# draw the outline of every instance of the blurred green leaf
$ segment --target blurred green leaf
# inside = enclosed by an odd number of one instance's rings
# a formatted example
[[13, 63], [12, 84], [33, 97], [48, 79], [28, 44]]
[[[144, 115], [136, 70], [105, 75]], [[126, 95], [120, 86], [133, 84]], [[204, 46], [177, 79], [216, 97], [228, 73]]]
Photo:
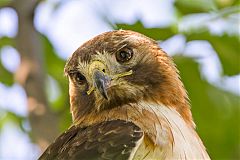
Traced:
[[209, 0], [176, 0], [174, 4], [177, 9], [180, 13], [184, 15], [187, 14], [198, 13], [209, 12], [215, 10], [216, 10], [216, 6], [214, 2], [215, 1]]
[[56, 54], [54, 49], [51, 43], [46, 36], [41, 36], [42, 40], [44, 52], [45, 61], [46, 65], [46, 68], [49, 74], [53, 77], [58, 80], [59, 79], [63, 79], [63, 69], [65, 65], [65, 61], [62, 59]]
[[14, 39], [9, 37], [3, 36], [5, 37], [0, 37], [0, 48], [1, 48], [7, 45], [14, 47], [15, 47]]
[[1, 130], [5, 124], [9, 122], [13, 122], [15, 124], [24, 132], [26, 132], [26, 131], [23, 126], [23, 123], [26, 118], [18, 115], [13, 112], [4, 110], [0, 110], [0, 132]]
[[5, 69], [5, 68], [2, 64], [0, 60], [0, 82], [1, 82], [6, 85], [11, 86], [14, 82], [14, 77], [12, 73]]
[[[238, 126], [239, 120], [240, 97], [228, 92], [222, 90], [210, 84], [206, 81], [202, 79], [199, 71], [199, 67], [198, 63], [194, 62], [192, 59], [180, 56], [175, 56], [174, 59], [180, 72], [181, 77], [186, 88], [189, 94], [189, 97], [191, 101], [193, 116], [195, 121], [197, 125], [197, 131], [202, 139], [212, 159], [236, 159], [240, 158], [238, 154], [239, 145], [237, 139], [239, 139], [239, 130]], [[216, 153], [216, 147], [218, 151]], [[230, 148], [232, 149], [225, 149]]]
[[[13, 74], [6, 69], [3, 65], [2, 62], [3, 61], [0, 57], [0, 82], [2, 82], [4, 84], [9, 86], [13, 84], [14, 82], [14, 78]], [[0, 50], [1, 52], [1, 48], [5, 46], [9, 45], [14, 47], [14, 40], [12, 38], [6, 37], [1, 37], [0, 40]]]
[[60, 131], [62, 131], [62, 132], [66, 130], [68, 127], [69, 129], [69, 127], [72, 123], [72, 116], [70, 112], [68, 111], [63, 112], [61, 114], [61, 118], [59, 124]]
[[207, 40], [213, 47], [216, 51], [220, 59], [221, 63], [223, 67], [223, 71], [225, 75], [229, 75], [230, 76], [235, 75], [240, 73], [240, 41], [239, 37], [236, 36], [238, 35], [231, 36], [226, 34], [218, 36], [219, 35], [212, 35], [208, 32], [198, 33], [194, 32], [196, 33], [192, 33], [186, 34], [187, 41], [196, 40]]
[[54, 48], [51, 43], [46, 36], [42, 35], [41, 37], [43, 46], [44, 48], [44, 54], [47, 73], [51, 76], [57, 81], [61, 91], [60, 97], [54, 102], [51, 105], [52, 109], [53, 109], [56, 111], [58, 111], [69, 107], [68, 92], [68, 84], [67, 80], [64, 76], [63, 69], [64, 71], [65, 61], [66, 60], [61, 59], [57, 54], [54, 49]]
[[215, 2], [218, 7], [219, 8], [223, 8], [230, 7], [235, 5], [235, 6], [240, 4], [240, 1], [238, 0], [215, 0]]
[[174, 28], [169, 27], [161, 28], [145, 28], [141, 21], [137, 21], [137, 22], [131, 25], [129, 24], [116, 24], [118, 30], [119, 29], [130, 30], [134, 31], [139, 32], [153, 39], [158, 40], [165, 40], [171, 37], [177, 33], [177, 30]]
[[13, 1], [14, 0], [0, 0], [0, 7], [2, 7], [3, 5], [3, 7], [7, 5]]

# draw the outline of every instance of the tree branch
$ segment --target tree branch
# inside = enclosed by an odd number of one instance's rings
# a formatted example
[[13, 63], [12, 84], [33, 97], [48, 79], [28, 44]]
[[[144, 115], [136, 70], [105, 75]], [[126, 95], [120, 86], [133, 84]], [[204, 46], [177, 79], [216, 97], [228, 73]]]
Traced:
[[32, 138], [40, 147], [43, 150], [52, 142], [59, 133], [58, 126], [58, 119], [56, 115], [51, 112], [46, 96], [45, 89], [45, 84], [46, 74], [44, 70], [43, 61], [43, 54], [41, 42], [39, 38], [39, 33], [35, 30], [33, 22], [34, 16], [34, 11], [40, 0], [18, 0], [14, 2], [14, 7], [17, 13], [18, 17], [18, 33], [15, 39], [16, 41], [16, 47], [20, 54], [21, 58], [21, 63], [19, 68], [16, 74], [16, 79], [24, 88], [26, 92], [27, 96], [29, 116], [29, 120], [31, 125], [32, 131]]

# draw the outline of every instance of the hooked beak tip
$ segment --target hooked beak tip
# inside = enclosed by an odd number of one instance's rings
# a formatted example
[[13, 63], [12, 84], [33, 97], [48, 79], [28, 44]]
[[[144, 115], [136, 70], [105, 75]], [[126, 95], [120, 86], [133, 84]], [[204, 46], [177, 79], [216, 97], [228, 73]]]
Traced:
[[104, 75], [104, 73], [98, 70], [97, 69], [94, 73], [93, 77], [95, 85], [98, 90], [103, 97], [107, 100], [108, 100], [107, 89], [107, 85], [109, 84], [110, 78], [106, 75]]

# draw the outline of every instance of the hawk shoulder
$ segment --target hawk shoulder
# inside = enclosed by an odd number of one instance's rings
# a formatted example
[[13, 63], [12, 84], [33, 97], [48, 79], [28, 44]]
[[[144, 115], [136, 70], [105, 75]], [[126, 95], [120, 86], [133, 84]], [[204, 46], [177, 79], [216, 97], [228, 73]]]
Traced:
[[63, 159], [96, 160], [96, 159], [103, 160], [108, 160], [112, 159], [119, 160], [129, 159], [129, 158], [133, 157], [139, 143], [143, 138], [143, 131], [137, 126], [134, 123], [121, 120], [114, 120], [110, 121], [107, 121], [92, 125], [87, 127], [73, 126], [57, 138], [53, 144], [51, 144], [39, 159], [42, 160]]

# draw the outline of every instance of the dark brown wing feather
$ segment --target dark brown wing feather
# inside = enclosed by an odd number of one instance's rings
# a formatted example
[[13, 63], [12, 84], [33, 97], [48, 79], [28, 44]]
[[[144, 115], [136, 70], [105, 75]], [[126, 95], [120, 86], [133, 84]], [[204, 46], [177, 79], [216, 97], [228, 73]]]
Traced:
[[132, 123], [121, 120], [115, 120], [111, 121], [107, 121], [84, 128], [82, 128], [75, 126], [72, 127], [64, 133], [59, 137], [58, 137], [54, 143], [49, 146], [39, 159], [42, 160], [51, 160], [56, 159], [63, 160], [61, 159], [82, 160], [125, 160], [129, 158], [131, 153], [136, 145], [136, 143], [143, 137], [143, 133], [139, 127]]

